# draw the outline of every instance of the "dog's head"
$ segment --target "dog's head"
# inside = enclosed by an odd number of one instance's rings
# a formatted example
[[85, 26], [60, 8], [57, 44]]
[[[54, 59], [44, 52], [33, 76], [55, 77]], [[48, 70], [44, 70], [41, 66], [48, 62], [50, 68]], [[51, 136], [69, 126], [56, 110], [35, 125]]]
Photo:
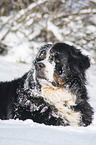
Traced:
[[46, 84], [52, 84], [54, 86], [62, 86], [64, 84], [64, 80], [68, 75], [69, 74], [77, 75], [84, 74], [85, 70], [90, 66], [89, 58], [81, 53], [80, 50], [79, 50], [74, 47], [64, 43], [57, 43], [55, 44], [50, 44], [46, 45], [40, 49], [38, 54], [37, 55], [35, 62], [34, 60], [35, 70], [36, 70], [35, 73], [36, 79], [41, 85]]

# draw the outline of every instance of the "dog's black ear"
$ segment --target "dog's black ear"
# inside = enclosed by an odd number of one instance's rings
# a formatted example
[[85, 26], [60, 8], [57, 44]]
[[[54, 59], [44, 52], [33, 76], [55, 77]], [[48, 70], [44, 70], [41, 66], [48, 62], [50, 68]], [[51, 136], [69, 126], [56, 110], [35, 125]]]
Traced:
[[69, 54], [69, 66], [72, 72], [74, 72], [76, 74], [82, 73], [83, 72], [90, 67], [90, 61], [88, 57], [88, 56], [83, 55], [80, 51], [80, 50], [77, 49], [72, 46], [72, 50], [70, 47]]

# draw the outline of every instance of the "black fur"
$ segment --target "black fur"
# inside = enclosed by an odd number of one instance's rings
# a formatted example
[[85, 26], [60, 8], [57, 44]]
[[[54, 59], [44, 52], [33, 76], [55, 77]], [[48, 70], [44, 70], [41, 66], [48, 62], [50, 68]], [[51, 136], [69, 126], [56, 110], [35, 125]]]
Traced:
[[[70, 125], [70, 124], [66, 118], [65, 119], [59, 116], [58, 117], [57, 108], [53, 105], [44, 99], [40, 94], [42, 83], [41, 85], [38, 79], [38, 78], [47, 80], [45, 76], [44, 75], [44, 63], [43, 65], [42, 60], [46, 59], [48, 50], [50, 49], [50, 56], [48, 62], [49, 60], [51, 64], [53, 60], [56, 63], [54, 73], [55, 78], [53, 82], [50, 82], [56, 87], [62, 87], [66, 88], [67, 87], [72, 93], [76, 95], [76, 106], [72, 106], [72, 110], [73, 109], [77, 111], [81, 111], [82, 117], [81, 125], [85, 126], [89, 125], [92, 121], [92, 117], [93, 113], [92, 109], [88, 101], [87, 91], [85, 85], [86, 80], [85, 77], [85, 71], [90, 65], [89, 58], [81, 53], [78, 49], [74, 48], [74, 47], [64, 43], [56, 43], [55, 45], [49, 44], [42, 47], [41, 48], [38, 53], [36, 58], [33, 63], [32, 69], [21, 78], [18, 79], [10, 82], [1, 82], [0, 85], [0, 118], [3, 119], [14, 119], [18, 118], [22, 120], [29, 119], [31, 119], [36, 122], [51, 125]], [[61, 84], [58, 80], [58, 77], [62, 82]], [[34, 74], [35, 72], [35, 76], [34, 78]]]

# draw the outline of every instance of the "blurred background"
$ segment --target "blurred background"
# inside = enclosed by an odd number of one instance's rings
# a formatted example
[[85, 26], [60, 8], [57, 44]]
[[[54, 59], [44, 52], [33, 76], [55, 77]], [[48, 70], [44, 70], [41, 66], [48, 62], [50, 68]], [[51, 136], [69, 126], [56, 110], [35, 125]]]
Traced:
[[37, 53], [39, 48], [43, 45], [47, 43], [65, 42], [67, 43], [75, 46], [82, 49], [88, 54], [95, 60], [96, 60], [96, 0], [0, 0], [0, 54], [2, 57], [2, 59], [6, 59], [8, 61], [15, 62], [30, 63], [34, 58]]

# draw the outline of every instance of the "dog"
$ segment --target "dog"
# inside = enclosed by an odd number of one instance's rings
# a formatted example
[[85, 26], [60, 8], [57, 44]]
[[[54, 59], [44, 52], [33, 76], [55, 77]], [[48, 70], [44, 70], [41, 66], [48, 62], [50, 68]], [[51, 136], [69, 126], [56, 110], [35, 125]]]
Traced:
[[77, 49], [73, 46], [71, 46], [65, 43], [56, 43], [54, 44], [48, 44], [41, 47], [37, 55], [35, 60], [33, 61], [31, 70], [30, 70], [22, 77], [12, 81], [8, 82], [0, 82], [0, 119], [4, 120], [9, 119], [17, 119], [17, 118], [21, 120], [31, 119], [35, 122], [39, 123], [43, 123], [47, 125], [56, 125], [56, 126], [60, 125], [65, 126], [69, 125], [82, 126], [87, 126], [91, 124], [92, 123], [93, 113], [93, 109], [88, 102], [88, 96], [86, 86], [86, 78], [85, 73], [86, 69], [88, 69], [90, 65], [90, 61], [88, 57], [88, 56], [83, 55], [79, 49]]

